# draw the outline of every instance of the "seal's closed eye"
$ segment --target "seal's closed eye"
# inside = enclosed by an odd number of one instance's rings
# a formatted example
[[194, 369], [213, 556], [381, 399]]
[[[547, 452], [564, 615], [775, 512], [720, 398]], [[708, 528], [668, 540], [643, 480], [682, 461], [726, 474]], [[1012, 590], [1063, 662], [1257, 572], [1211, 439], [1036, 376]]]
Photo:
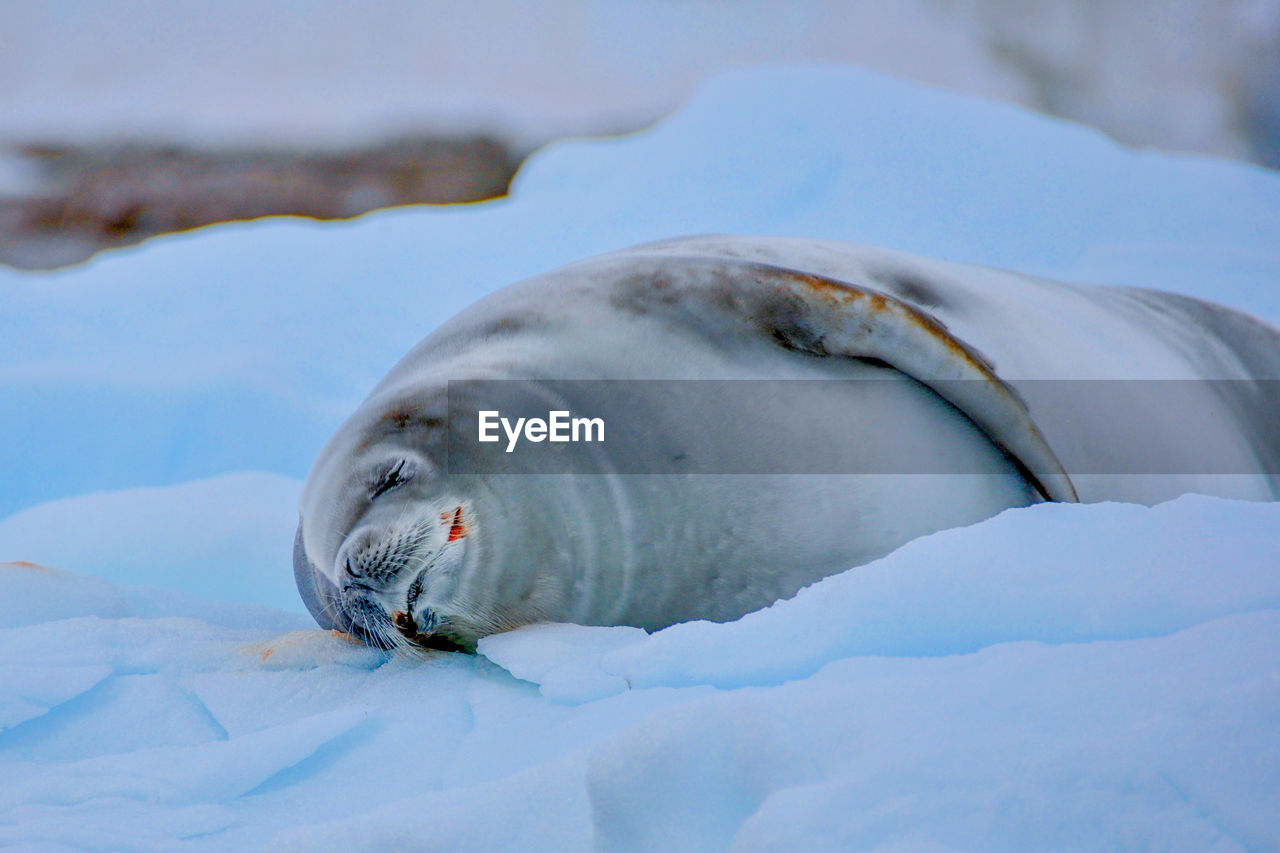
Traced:
[[408, 482], [416, 472], [414, 466], [407, 460], [401, 459], [394, 462], [377, 477], [370, 489], [370, 500], [374, 499]]

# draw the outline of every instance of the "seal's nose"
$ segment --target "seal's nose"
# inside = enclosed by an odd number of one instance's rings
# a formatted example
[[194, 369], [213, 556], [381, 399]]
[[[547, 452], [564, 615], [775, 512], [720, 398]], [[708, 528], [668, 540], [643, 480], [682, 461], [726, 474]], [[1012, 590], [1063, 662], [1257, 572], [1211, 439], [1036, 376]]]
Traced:
[[381, 585], [394, 576], [401, 561], [397, 548], [398, 539], [390, 532], [373, 525], [366, 525], [350, 533], [336, 555], [336, 572], [342, 585], [354, 583], [365, 585]]
[[358, 579], [363, 577], [363, 573], [359, 566], [358, 562], [354, 562], [349, 554], [343, 558], [343, 563], [344, 577], [352, 579]]

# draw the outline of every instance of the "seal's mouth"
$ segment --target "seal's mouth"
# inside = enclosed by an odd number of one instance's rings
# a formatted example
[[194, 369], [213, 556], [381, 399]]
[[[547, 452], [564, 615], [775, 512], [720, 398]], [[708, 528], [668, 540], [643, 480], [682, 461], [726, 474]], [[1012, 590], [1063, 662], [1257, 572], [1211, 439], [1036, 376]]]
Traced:
[[428, 650], [466, 652], [475, 652], [474, 644], [469, 644], [445, 630], [432, 630], [436, 627], [434, 614], [429, 611], [425, 612], [427, 624], [419, 624], [408, 610], [396, 610], [390, 614], [373, 598], [373, 590], [359, 585], [347, 587], [343, 595], [342, 611], [345, 617], [346, 631], [367, 645], [386, 650]]
[[474, 652], [474, 648], [466, 645], [444, 634], [438, 633], [421, 633], [413, 618], [407, 611], [397, 611], [391, 615], [392, 623], [400, 634], [407, 640], [420, 648], [444, 651]]
[[422, 591], [425, 577], [433, 566], [429, 565], [421, 570], [410, 585], [406, 594], [404, 609], [395, 611], [390, 614], [390, 621], [400, 636], [417, 648], [450, 651], [474, 652], [474, 648], [449, 635], [446, 631], [436, 630], [440, 627], [438, 615], [433, 610], [426, 608], [421, 609], [418, 619], [414, 617], [415, 608]]
[[423, 609], [420, 620], [415, 620], [413, 614], [424, 585], [424, 581], [439, 555], [426, 566], [420, 570], [407, 590], [404, 610], [394, 611], [391, 615], [391, 622], [400, 635], [416, 646], [423, 648], [448, 651], [474, 651], [471, 648], [446, 634], [433, 630], [438, 627], [438, 618], [433, 610]]
[[392, 649], [398, 645], [385, 610], [372, 596], [373, 590], [362, 584], [352, 584], [341, 589], [339, 613], [344, 623], [340, 628], [367, 645], [382, 649]]

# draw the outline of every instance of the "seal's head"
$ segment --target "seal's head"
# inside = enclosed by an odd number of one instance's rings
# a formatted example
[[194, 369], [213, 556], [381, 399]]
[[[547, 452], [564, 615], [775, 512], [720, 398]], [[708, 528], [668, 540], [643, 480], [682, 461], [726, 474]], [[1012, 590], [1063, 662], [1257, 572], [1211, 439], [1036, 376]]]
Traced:
[[303, 491], [294, 554], [295, 580], [308, 609], [322, 626], [348, 632], [369, 643], [386, 648], [472, 649], [478, 637], [510, 626], [495, 616], [496, 609], [467, 582], [465, 567], [475, 561], [479, 519], [475, 501], [432, 460], [440, 455], [441, 418], [420, 400], [408, 403], [403, 400], [390, 404], [369, 400], [334, 436], [314, 464]]

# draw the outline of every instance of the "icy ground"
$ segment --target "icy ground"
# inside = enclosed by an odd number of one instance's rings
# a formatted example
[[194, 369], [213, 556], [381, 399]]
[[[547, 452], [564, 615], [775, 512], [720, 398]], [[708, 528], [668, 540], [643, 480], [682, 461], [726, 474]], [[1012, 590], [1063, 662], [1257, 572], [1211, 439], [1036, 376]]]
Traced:
[[787, 850], [1272, 849], [1280, 840], [1276, 814], [1280, 760], [1280, 506], [1189, 497], [1158, 507], [1045, 505], [916, 541], [877, 563], [832, 578], [734, 624], [690, 623], [649, 636], [638, 630], [537, 626], [481, 642], [483, 658], [440, 653], [429, 660], [388, 659], [281, 613], [108, 585], [82, 576], [10, 565], [1, 567], [0, 653], [3, 843], [123, 850], [186, 842], [191, 849], [403, 850]]
[[648, 133], [621, 140], [559, 144], [533, 158], [508, 200], [456, 210], [404, 210], [328, 226], [287, 220], [209, 229], [117, 252], [61, 274], [0, 274], [0, 558], [52, 564], [0, 566], [0, 843], [31, 849], [517, 849], [782, 850], [1273, 849], [1280, 835], [1280, 506], [1188, 497], [1157, 507], [1041, 505], [926, 538], [731, 625], [680, 625], [659, 633], [546, 625], [487, 640], [478, 655], [393, 660], [311, 627], [292, 591], [289, 560], [297, 487], [319, 445], [398, 356], [456, 310], [509, 281], [597, 252], [671, 235], [711, 231], [792, 234], [850, 240], [1065, 278], [1163, 287], [1235, 305], [1276, 323], [1280, 307], [1280, 178], [1260, 169], [1195, 158], [1133, 153], [1081, 128], [855, 71], [832, 68], [743, 71], [708, 84], [687, 110]]

